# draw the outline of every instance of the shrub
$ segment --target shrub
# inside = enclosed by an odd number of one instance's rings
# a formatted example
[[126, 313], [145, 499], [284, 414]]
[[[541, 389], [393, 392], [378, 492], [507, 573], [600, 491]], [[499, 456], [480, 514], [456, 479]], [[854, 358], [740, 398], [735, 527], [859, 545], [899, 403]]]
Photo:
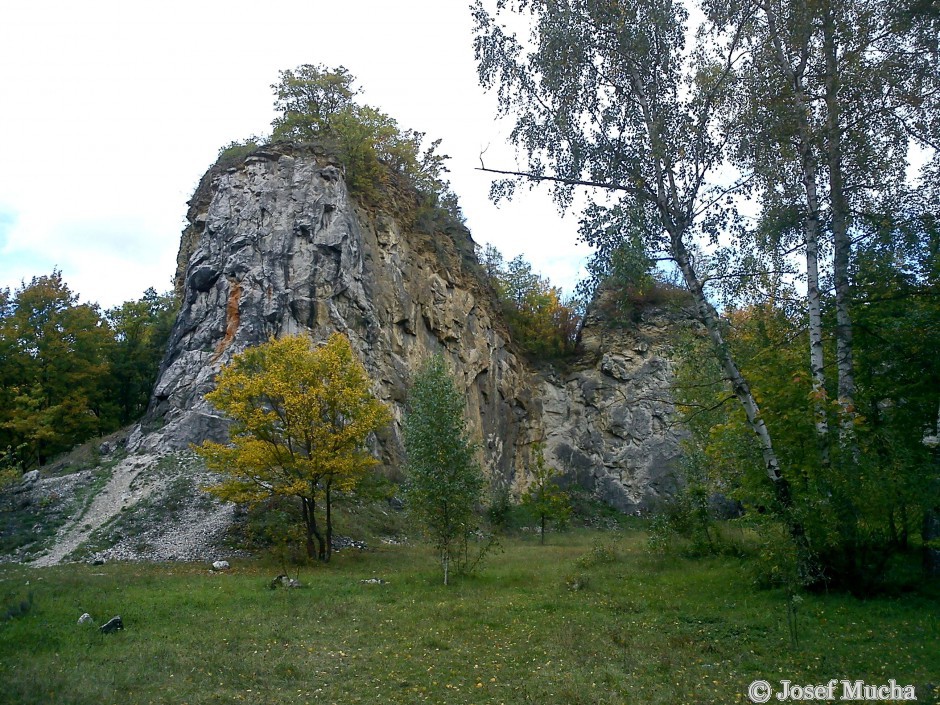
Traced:
[[599, 539], [593, 543], [591, 548], [587, 553], [583, 554], [577, 559], [576, 564], [580, 569], [588, 569], [597, 565], [607, 564], [615, 562], [617, 558], [616, 550], [613, 544], [604, 542]]

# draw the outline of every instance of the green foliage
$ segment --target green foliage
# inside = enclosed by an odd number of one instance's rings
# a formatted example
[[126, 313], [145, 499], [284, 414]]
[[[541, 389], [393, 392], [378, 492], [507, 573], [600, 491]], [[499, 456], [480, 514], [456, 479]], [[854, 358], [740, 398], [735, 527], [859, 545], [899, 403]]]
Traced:
[[115, 343], [111, 353], [110, 367], [113, 384], [112, 398], [118, 409], [119, 424], [124, 425], [129, 424], [142, 416], [147, 408], [176, 315], [176, 302], [171, 293], [159, 294], [152, 288], [148, 288], [140, 300], [127, 302], [106, 312], [106, 317], [111, 328]]
[[674, 549], [679, 541], [689, 542], [685, 553], [691, 555], [710, 555], [718, 553], [721, 547], [716, 523], [713, 519], [710, 498], [714, 492], [712, 479], [708, 474], [708, 461], [689, 444], [681, 461], [681, 484], [673, 496], [667, 499], [657, 510], [650, 526], [650, 549], [657, 553], [666, 553]]
[[[624, 239], [617, 229], [619, 221], [609, 222], [610, 213], [589, 208], [588, 215], [592, 215], [600, 222], [584, 217], [581, 226], [582, 234], [593, 228], [601, 230], [584, 239], [594, 242], [596, 249], [587, 266], [588, 275], [579, 285], [579, 296], [597, 306], [606, 321], [624, 326], [633, 325], [641, 321], [644, 313], [653, 307], [676, 309], [689, 306], [692, 298], [673, 276], [655, 268], [655, 262], [643, 248], [643, 244], [638, 238]], [[620, 213], [615, 207], [614, 213]]]
[[590, 577], [587, 573], [579, 572], [573, 572], [565, 575], [563, 579], [566, 587], [569, 591], [576, 592], [586, 589], [590, 584]]
[[18, 483], [23, 473], [22, 462], [18, 459], [25, 454], [25, 449], [21, 448], [19, 452], [15, 452], [13, 448], [8, 447], [4, 450], [0, 448], [0, 493]]
[[396, 120], [374, 107], [357, 103], [355, 99], [360, 91], [354, 87], [355, 79], [345, 67], [330, 68], [320, 65], [305, 64], [296, 69], [280, 71], [280, 81], [272, 86], [275, 96], [275, 110], [279, 113], [272, 124], [273, 138], [299, 142], [314, 142], [336, 150], [346, 170], [346, 181], [353, 193], [374, 205], [382, 202], [397, 177], [405, 180], [418, 190], [420, 198], [414, 217], [416, 222], [435, 219], [433, 213], [440, 211], [456, 222], [464, 222], [458, 203], [445, 177], [447, 156], [438, 152], [440, 140], [434, 141], [428, 148], [423, 147], [424, 133], [400, 128]]
[[15, 599], [8, 604], [0, 608], [0, 621], [7, 621], [26, 616], [33, 608], [34, 593], [30, 591], [25, 599]]
[[280, 82], [271, 86], [275, 93], [275, 110], [279, 112], [272, 125], [275, 135], [306, 141], [315, 140], [329, 133], [334, 116], [350, 110], [355, 106], [354, 98], [360, 91], [352, 87], [355, 79], [343, 65], [333, 69], [308, 64], [300, 66], [295, 70], [280, 71]]
[[[860, 334], [855, 340], [860, 373], [857, 399], [863, 403], [856, 428], [860, 457], [836, 451], [828, 468], [819, 465], [812, 410], [817, 400], [805, 362], [806, 337], [799, 314], [768, 305], [728, 312], [727, 339], [741, 363], [775, 438], [792, 494], [792, 508], [781, 507], [765, 478], [761, 460], [740, 409], [726, 403], [732, 396], [718, 368], [701, 353], [701, 341], [690, 341], [677, 371], [676, 398], [692, 432], [687, 453], [694, 463], [690, 484], [695, 494], [679, 500], [689, 505], [680, 512], [686, 534], [708, 543], [710, 535], [703, 517], [705, 498], [715, 491], [741, 500], [761, 536], [762, 583], [796, 589], [802, 586], [842, 587], [864, 594], [895, 581], [890, 569], [896, 556], [913, 547], [925, 515], [936, 502], [936, 466], [931, 449], [922, 442], [924, 426], [936, 419], [936, 359], [920, 346], [933, 344], [923, 334], [940, 324], [940, 311], [926, 298], [914, 296], [900, 304], [890, 296], [881, 301], [873, 294], [867, 306], [859, 308]], [[834, 419], [839, 410], [831, 395], [826, 401], [828, 412]], [[805, 536], [794, 536], [786, 526], [800, 525]]]
[[[371, 394], [369, 377], [345, 336], [335, 333], [326, 344], [311, 350], [310, 341], [302, 335], [275, 339], [239, 353], [220, 371], [215, 390], [206, 395], [207, 400], [234, 420], [231, 446], [207, 441], [195, 449], [206, 461], [208, 468], [223, 475], [220, 483], [205, 489], [224, 500], [254, 504], [276, 497], [294, 497], [301, 500], [307, 555], [327, 562], [331, 556], [333, 492], [354, 490], [367, 469], [377, 463], [365, 447], [368, 436], [391, 420], [389, 409]], [[325, 537], [319, 528], [317, 504], [322, 497], [325, 513]]]
[[450, 564], [454, 562], [459, 573], [467, 568], [467, 544], [479, 525], [476, 512], [484, 484], [482, 472], [476, 458], [477, 448], [469, 438], [464, 417], [465, 398], [458, 390], [442, 356], [438, 355], [428, 360], [417, 373], [409, 393], [404, 428], [404, 440], [407, 457], [407, 500], [410, 511], [427, 533], [433, 545], [440, 553], [444, 584], [448, 584]]
[[592, 298], [595, 291], [600, 285], [607, 285], [624, 292], [627, 296], [642, 295], [654, 285], [654, 260], [647, 251], [643, 239], [643, 232], [649, 227], [648, 220], [635, 204], [629, 203], [607, 208], [591, 203], [582, 215], [579, 225], [580, 234], [585, 241], [593, 243], [595, 250], [594, 255], [588, 264], [588, 276], [582, 285], [587, 298]]
[[616, 548], [611, 541], [598, 538], [593, 543], [590, 550], [578, 557], [576, 564], [578, 568], [584, 569], [588, 569], [598, 566], [612, 563], [617, 560], [617, 553]]
[[508, 486], [500, 485], [491, 489], [489, 499], [485, 511], [487, 521], [494, 530], [500, 532], [505, 532], [513, 526], [515, 506]]
[[539, 521], [540, 535], [540, 543], [544, 544], [545, 537], [546, 521], [553, 521], [560, 526], [565, 525], [571, 514], [571, 504], [567, 493], [559, 487], [556, 481], [560, 476], [558, 470], [546, 464], [544, 456], [544, 448], [540, 443], [533, 448], [534, 464], [528, 469], [532, 480], [521, 498], [522, 505], [528, 508], [535, 514]]
[[173, 322], [176, 304], [169, 295], [159, 295], [150, 288], [139, 301], [128, 301], [102, 315], [97, 305], [79, 303], [78, 296], [71, 291], [58, 270], [48, 276], [35, 277], [12, 293], [0, 290], [0, 447], [12, 448], [11, 462], [24, 470], [47, 461], [92, 437], [104, 435], [139, 418], [146, 409]]
[[60, 271], [48, 276], [34, 277], [29, 284], [24, 284], [11, 296], [7, 293], [0, 323], [0, 447], [19, 449], [17, 461], [24, 469], [43, 463], [87, 438], [113, 430], [117, 421], [113, 401], [109, 392], [110, 358], [115, 343], [107, 323], [95, 305], [81, 304], [62, 279]]
[[488, 244], [478, 256], [485, 275], [497, 294], [514, 340], [527, 352], [537, 359], [549, 359], [563, 357], [574, 353], [581, 319], [580, 311], [581, 303], [575, 298], [564, 299], [561, 289], [551, 285], [549, 280], [533, 272], [531, 266], [521, 255], [505, 264], [502, 256], [494, 246]]
[[263, 140], [259, 137], [251, 137], [244, 140], [235, 140], [220, 148], [215, 165], [220, 169], [224, 169], [235, 166], [243, 162], [246, 157], [261, 146]]
[[[654, 260], [670, 258], [681, 272], [720, 368], [700, 345], [691, 364], [699, 366], [698, 399], [687, 399], [689, 409], [716, 423], [700, 423], [699, 448], [726, 483], [746, 495], [749, 503], [784, 523], [809, 565], [818, 559], [832, 583], [867, 588], [924, 515], [938, 511], [938, 456], [915, 437], [936, 428], [936, 374], [907, 341], [926, 338], [933, 351], [934, 311], [935, 281], [920, 281], [922, 299], [904, 311], [877, 305], [857, 289], [868, 267], [907, 266], [902, 248], [890, 248], [892, 257], [856, 260], [879, 227], [892, 234], [916, 228], [917, 251], [936, 249], [936, 156], [917, 185], [909, 183], [907, 157], [913, 144], [937, 145], [937, 28], [932, 13], [897, 11], [895, 3], [705, 3], [696, 45], [687, 49], [689, 11], [680, 3], [558, 1], [549, 3], [475, 0], [475, 52], [482, 85], [497, 89], [501, 112], [516, 116], [511, 138], [528, 162], [516, 182], [551, 182], [560, 208], [571, 207], [576, 187], [591, 186], [581, 236], [597, 247], [602, 268], [623, 266], [639, 284]], [[761, 227], [751, 230], [736, 205], [759, 193], [766, 201]], [[714, 307], [716, 289], [749, 313], [723, 322]], [[873, 343], [878, 329], [904, 331], [897, 345]], [[802, 334], [808, 316], [813, 344], [810, 379]], [[819, 308], [817, 269], [835, 292]], [[805, 275], [807, 312], [793, 305], [800, 275]], [[913, 354], [924, 385], [900, 369], [908, 360], [901, 352]], [[805, 272], [792, 272], [794, 254], [806, 254]], [[745, 167], [740, 179], [728, 178], [734, 160]], [[721, 407], [728, 398], [737, 398], [744, 413]], [[875, 327], [867, 342], [859, 329], [861, 320]], [[823, 356], [821, 319], [828, 327]], [[511, 195], [511, 188], [499, 183], [494, 191]]]

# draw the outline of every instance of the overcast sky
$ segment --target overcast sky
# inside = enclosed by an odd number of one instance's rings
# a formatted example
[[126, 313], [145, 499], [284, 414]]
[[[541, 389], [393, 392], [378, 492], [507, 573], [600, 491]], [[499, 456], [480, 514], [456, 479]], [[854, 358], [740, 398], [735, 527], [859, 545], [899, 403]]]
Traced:
[[588, 250], [576, 242], [576, 215], [560, 216], [545, 193], [520, 192], [513, 202], [494, 207], [487, 199], [490, 177], [475, 170], [484, 149], [488, 167], [514, 167], [513, 150], [506, 145], [508, 127], [495, 120], [495, 98], [478, 87], [472, 50], [471, 23], [466, 0], [333, 0], [197, 0], [142, 3], [120, 0], [6, 0], [0, 18], [0, 137], [3, 141], [0, 174], [0, 287], [12, 287], [58, 267], [74, 292], [105, 307], [139, 297], [147, 287], [169, 290], [188, 198], [222, 145], [255, 134], [267, 134], [273, 114], [271, 86], [280, 71], [306, 63], [347, 66], [364, 90], [362, 99], [398, 119], [400, 126], [426, 132], [429, 140], [442, 138], [442, 151], [450, 155], [451, 180], [477, 242], [495, 244], [508, 258], [521, 253], [540, 271], [570, 292]]

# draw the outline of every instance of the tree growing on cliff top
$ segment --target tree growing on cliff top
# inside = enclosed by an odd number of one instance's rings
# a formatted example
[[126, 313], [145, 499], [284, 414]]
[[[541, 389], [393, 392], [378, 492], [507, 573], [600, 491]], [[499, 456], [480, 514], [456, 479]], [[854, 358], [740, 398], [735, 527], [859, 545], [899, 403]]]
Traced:
[[470, 536], [477, 527], [475, 509], [480, 500], [484, 482], [482, 472], [475, 458], [476, 447], [469, 439], [464, 418], [465, 397], [458, 392], [443, 357], [439, 355], [427, 361], [417, 374], [408, 397], [408, 407], [404, 428], [404, 439], [407, 458], [408, 486], [407, 497], [410, 510], [424, 527], [433, 544], [440, 552], [444, 584], [448, 585], [451, 562], [456, 562], [459, 571], [462, 567], [460, 560]]
[[[301, 336], [274, 339], [236, 355], [220, 372], [215, 390], [205, 397], [234, 420], [231, 446], [207, 442], [195, 449], [207, 461], [208, 468], [223, 475], [222, 483], [206, 489], [228, 501], [256, 503], [275, 496], [295, 497], [300, 500], [305, 531], [305, 544], [308, 557], [328, 561], [331, 554], [333, 492], [353, 490], [367, 469], [378, 462], [365, 449], [367, 437], [391, 419], [389, 409], [372, 395], [366, 371], [343, 334], [334, 334], [325, 345], [312, 349], [309, 340]], [[325, 536], [318, 521], [318, 504], [321, 500], [325, 516]]]
[[359, 104], [355, 99], [361, 91], [354, 87], [355, 77], [344, 67], [329, 68], [323, 65], [305, 64], [294, 69], [281, 71], [279, 82], [271, 86], [275, 96], [275, 109], [278, 113], [272, 124], [273, 138], [302, 142], [318, 142], [336, 150], [346, 169], [346, 178], [351, 191], [375, 203], [387, 189], [390, 174], [398, 174], [409, 180], [423, 196], [422, 210], [440, 209], [462, 222], [460, 209], [445, 177], [447, 156], [438, 152], [440, 140], [433, 141], [427, 149], [423, 145], [425, 134], [409, 129], [402, 129], [394, 118], [371, 106]]
[[532, 271], [531, 265], [520, 255], [507, 263], [495, 247], [489, 245], [478, 252], [485, 275], [497, 294], [503, 313], [512, 333], [513, 340], [536, 359], [543, 359], [564, 357], [574, 352], [581, 319], [581, 304], [578, 299], [571, 297], [564, 298], [561, 288], [552, 285], [548, 279]]

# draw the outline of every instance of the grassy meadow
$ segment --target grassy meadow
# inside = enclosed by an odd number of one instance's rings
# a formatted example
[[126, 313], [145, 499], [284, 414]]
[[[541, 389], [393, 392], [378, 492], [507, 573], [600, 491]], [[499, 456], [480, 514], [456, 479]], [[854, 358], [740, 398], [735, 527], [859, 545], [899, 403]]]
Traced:
[[[919, 702], [940, 702], [932, 686], [940, 685], [940, 604], [935, 586], [894, 597], [861, 601], [843, 594], [805, 595], [796, 612], [796, 644], [787, 621], [786, 597], [781, 591], [755, 589], [746, 560], [729, 557], [690, 559], [649, 555], [644, 530], [584, 531], [550, 535], [548, 545], [540, 546], [535, 536], [508, 538], [479, 574], [443, 587], [432, 552], [424, 546], [379, 546], [370, 551], [342, 550], [330, 565], [300, 569], [301, 589], [268, 588], [280, 567], [264, 560], [234, 561], [229, 572], [212, 573], [205, 564], [76, 564], [44, 569], [7, 565], [0, 567], [0, 596], [4, 610], [32, 593], [32, 608], [0, 623], [0, 702], [21, 704], [252, 703], [602, 703], [689, 704], [747, 702], [746, 688], [753, 679], [821, 684], [832, 678], [861, 679], [870, 684], [917, 684]], [[87, 611], [99, 624], [120, 613], [126, 630], [106, 636], [76, 620]], [[363, 583], [380, 577], [386, 584]]]

